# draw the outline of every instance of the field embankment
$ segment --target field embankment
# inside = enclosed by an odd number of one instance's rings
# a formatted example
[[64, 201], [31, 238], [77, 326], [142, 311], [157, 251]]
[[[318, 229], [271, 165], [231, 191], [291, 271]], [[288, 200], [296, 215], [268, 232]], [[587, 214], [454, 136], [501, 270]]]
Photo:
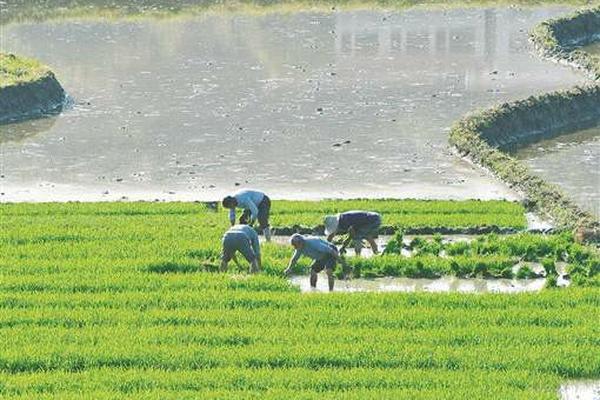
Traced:
[[49, 68], [34, 60], [10, 54], [0, 54], [0, 123], [7, 122], [35, 117], [60, 110], [65, 102], [65, 92], [53, 73]]
[[[591, 232], [591, 240], [600, 240], [600, 224], [597, 217], [580, 208], [556, 186], [531, 173], [526, 166], [509, 155], [507, 151], [542, 139], [598, 125], [600, 121], [600, 86], [596, 82], [585, 86], [565, 91], [549, 93], [502, 105], [469, 115], [454, 125], [450, 135], [450, 142], [462, 154], [491, 171], [501, 179], [525, 195], [534, 209], [552, 218], [558, 228], [569, 229], [580, 227]], [[595, 8], [558, 19], [545, 22], [535, 28], [531, 39], [543, 55], [576, 64], [597, 79], [600, 66], [600, 58], [575, 50], [574, 46], [588, 44], [600, 37], [600, 8]]]

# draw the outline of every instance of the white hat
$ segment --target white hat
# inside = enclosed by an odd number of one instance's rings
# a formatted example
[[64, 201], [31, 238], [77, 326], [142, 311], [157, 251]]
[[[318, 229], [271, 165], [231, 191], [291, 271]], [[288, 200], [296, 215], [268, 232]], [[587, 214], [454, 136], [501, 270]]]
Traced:
[[294, 233], [290, 238], [290, 242], [291, 244], [300, 243], [304, 241], [304, 237], [300, 234], [298, 233]]
[[339, 214], [337, 215], [332, 215], [326, 216], [324, 221], [325, 229], [325, 234], [328, 235], [334, 234], [337, 232], [339, 221]]

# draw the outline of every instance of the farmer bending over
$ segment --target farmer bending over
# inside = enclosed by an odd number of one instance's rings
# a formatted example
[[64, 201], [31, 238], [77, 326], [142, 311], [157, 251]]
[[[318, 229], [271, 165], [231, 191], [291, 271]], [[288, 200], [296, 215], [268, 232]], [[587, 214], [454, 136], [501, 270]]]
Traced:
[[334, 284], [334, 278], [333, 273], [337, 260], [345, 267], [345, 261], [340, 257], [337, 249], [334, 245], [320, 238], [312, 236], [305, 236], [295, 233], [290, 239], [290, 243], [295, 249], [294, 253], [288, 267], [285, 271], [286, 276], [290, 274], [292, 269], [302, 255], [306, 256], [314, 260], [313, 264], [311, 265], [310, 284], [312, 288], [316, 288], [317, 278], [317, 274], [325, 268], [328, 278], [329, 290], [333, 292]]
[[362, 240], [366, 239], [369, 243], [374, 254], [378, 254], [378, 248], [375, 240], [378, 236], [379, 229], [381, 225], [381, 215], [375, 212], [359, 211], [350, 211], [328, 216], [325, 217], [325, 233], [327, 236], [327, 240], [331, 242], [336, 234], [348, 233], [348, 237], [344, 242], [340, 250], [341, 254], [353, 240], [355, 249], [357, 255], [360, 255], [362, 246]]
[[259, 224], [259, 228], [264, 234], [267, 241], [270, 241], [271, 235], [269, 224], [269, 217], [271, 202], [268, 196], [261, 191], [253, 190], [242, 190], [231, 196], [225, 197], [222, 202], [223, 207], [230, 209], [229, 217], [232, 227], [235, 223], [236, 215], [236, 208], [241, 208], [244, 210], [238, 223], [243, 224], [253, 225], [254, 221], [258, 220]]
[[261, 268], [261, 258], [259, 240], [258, 235], [254, 229], [247, 225], [235, 225], [228, 230], [224, 235], [222, 241], [223, 249], [222, 251], [220, 271], [226, 272], [230, 260], [233, 259], [236, 265], [241, 268], [236, 256], [236, 252], [240, 252], [251, 265], [250, 273], [257, 273]]

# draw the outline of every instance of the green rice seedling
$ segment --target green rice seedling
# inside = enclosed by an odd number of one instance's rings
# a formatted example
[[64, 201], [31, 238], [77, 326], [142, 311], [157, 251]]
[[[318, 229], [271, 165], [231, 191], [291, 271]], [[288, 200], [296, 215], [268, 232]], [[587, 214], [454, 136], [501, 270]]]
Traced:
[[519, 279], [528, 279], [537, 278], [538, 276], [529, 266], [525, 265], [519, 268], [515, 276]]
[[394, 234], [386, 244], [382, 254], [395, 254], [400, 255], [404, 246], [404, 233], [402, 229], [397, 229]]
[[[0, 348], [0, 397], [9, 399], [105, 397], [120, 398], [272, 398], [293, 397], [316, 398], [422, 398], [427, 399], [476, 397], [521, 398], [555, 398], [558, 387], [567, 379], [599, 378], [597, 321], [599, 317], [600, 303], [597, 287], [576, 287], [515, 296], [415, 293], [302, 294], [281, 275], [292, 253], [291, 246], [263, 243], [263, 274], [253, 275], [231, 268], [229, 273], [206, 272], [206, 265], [217, 266], [222, 233], [229, 227], [222, 214], [192, 203], [155, 204], [143, 203], [101, 204], [0, 204], [0, 333], [4, 343]], [[475, 251], [444, 257], [429, 254], [406, 257], [393, 253], [370, 258], [348, 257], [348, 262], [359, 276], [408, 276], [434, 278], [450, 274], [461, 276], [504, 276], [522, 253], [502, 244], [498, 254], [479, 254]], [[591, 286], [597, 281], [594, 253], [575, 246], [573, 251], [565, 251], [578, 269], [572, 284]], [[302, 258], [297, 273], [306, 273], [310, 262]], [[553, 242], [555, 237], [538, 239]]]
[[441, 235], [437, 235], [432, 238], [434, 239], [428, 240], [420, 237], [416, 237], [410, 242], [410, 247], [414, 254], [421, 255], [427, 254], [437, 256], [441, 253], [444, 248]]
[[546, 258], [542, 260], [542, 266], [545, 272], [546, 276], [552, 275], [556, 275], [558, 274], [555, 263], [555, 260], [551, 258]]

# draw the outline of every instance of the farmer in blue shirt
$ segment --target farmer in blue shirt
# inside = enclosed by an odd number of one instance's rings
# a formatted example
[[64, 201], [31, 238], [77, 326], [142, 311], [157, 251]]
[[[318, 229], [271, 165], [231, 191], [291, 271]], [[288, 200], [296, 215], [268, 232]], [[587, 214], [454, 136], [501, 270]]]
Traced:
[[233, 195], [225, 197], [222, 202], [224, 208], [230, 209], [229, 217], [232, 227], [235, 223], [236, 215], [236, 208], [241, 208], [244, 210], [238, 223], [243, 224], [253, 225], [254, 221], [258, 220], [259, 228], [264, 234], [267, 241], [270, 241], [271, 235], [269, 224], [269, 217], [271, 202], [268, 196], [263, 192], [256, 190], [242, 190]]
[[375, 240], [378, 236], [378, 233], [381, 226], [381, 215], [375, 212], [359, 211], [350, 211], [332, 215], [326, 216], [324, 223], [327, 240], [331, 242], [336, 234], [348, 234], [348, 238], [344, 242], [340, 250], [341, 254], [349, 244], [354, 241], [356, 254], [360, 255], [362, 247], [362, 239], [367, 240], [374, 254], [378, 254], [378, 248]]
[[333, 273], [337, 260], [345, 267], [345, 262], [339, 255], [337, 248], [332, 244], [318, 237], [301, 235], [296, 233], [290, 239], [290, 243], [296, 249], [285, 272], [286, 275], [289, 275], [300, 257], [304, 255], [314, 260], [311, 266], [310, 281], [311, 288], [316, 288], [317, 278], [317, 273], [325, 269], [328, 278], [329, 290], [333, 292], [334, 284], [334, 278]]

